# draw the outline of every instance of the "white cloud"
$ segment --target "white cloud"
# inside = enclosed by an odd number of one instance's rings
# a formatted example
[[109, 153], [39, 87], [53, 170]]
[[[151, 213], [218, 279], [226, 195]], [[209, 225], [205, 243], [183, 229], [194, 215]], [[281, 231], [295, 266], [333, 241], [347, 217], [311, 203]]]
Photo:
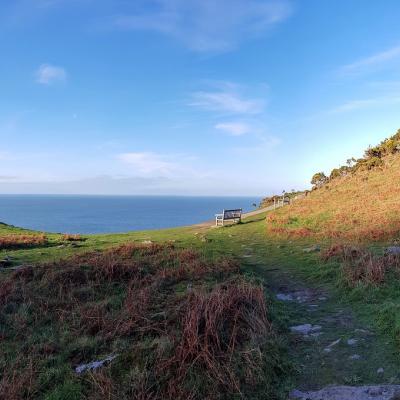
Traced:
[[64, 68], [48, 64], [42, 64], [38, 69], [36, 73], [36, 81], [41, 84], [48, 85], [58, 82], [65, 82], [67, 77], [66, 72]]
[[264, 107], [264, 101], [260, 99], [245, 99], [233, 88], [226, 87], [225, 89], [217, 91], [200, 91], [192, 94], [192, 99], [189, 105], [204, 109], [209, 111], [224, 112], [235, 114], [257, 114], [262, 112]]
[[348, 101], [334, 108], [329, 112], [333, 114], [338, 113], [342, 113], [356, 111], [373, 107], [378, 107], [389, 106], [395, 104], [400, 103], [400, 96], [396, 95], [388, 96], [366, 99]]
[[359, 60], [353, 63], [344, 66], [340, 68], [340, 72], [345, 75], [353, 75], [384, 67], [391, 64], [395, 61], [400, 60], [400, 46], [396, 46], [384, 51], [380, 52], [368, 57]]
[[244, 135], [251, 132], [252, 130], [251, 126], [249, 124], [242, 122], [226, 122], [224, 123], [219, 123], [215, 125], [215, 129], [223, 131], [233, 136], [239, 136]]
[[146, 30], [153, 31], [170, 36], [181, 42], [189, 48], [195, 51], [223, 51], [233, 49], [240, 41], [259, 35], [290, 16], [292, 9], [289, 0], [156, 0], [153, 13], [145, 13], [125, 14], [112, 18], [112, 27], [127, 30]]
[[121, 161], [134, 167], [139, 174], [146, 175], [160, 175], [165, 176], [169, 175], [179, 167], [174, 163], [168, 160], [166, 156], [165, 156], [150, 152], [131, 152], [129, 153], [123, 153], [118, 155], [117, 158]]

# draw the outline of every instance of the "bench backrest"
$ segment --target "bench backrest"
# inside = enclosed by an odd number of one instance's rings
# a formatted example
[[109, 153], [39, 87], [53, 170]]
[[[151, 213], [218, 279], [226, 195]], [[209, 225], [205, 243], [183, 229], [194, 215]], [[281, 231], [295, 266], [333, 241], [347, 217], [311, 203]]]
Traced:
[[223, 215], [224, 213], [224, 220], [230, 219], [234, 219], [241, 218], [242, 210], [243, 209], [233, 209], [229, 210], [224, 210]]

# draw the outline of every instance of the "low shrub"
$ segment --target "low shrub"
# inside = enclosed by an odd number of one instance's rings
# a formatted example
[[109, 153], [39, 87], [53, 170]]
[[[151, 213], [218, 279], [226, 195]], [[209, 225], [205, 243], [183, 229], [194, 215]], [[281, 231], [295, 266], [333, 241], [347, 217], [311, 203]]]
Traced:
[[48, 243], [47, 238], [44, 234], [39, 234], [41, 235], [35, 234], [11, 234], [9, 235], [4, 235], [0, 236], [0, 250], [5, 249], [16, 249], [33, 247], [42, 246], [46, 245]]
[[72, 242], [81, 241], [85, 241], [85, 238], [78, 234], [64, 234], [61, 236], [61, 240], [64, 241]]
[[[84, 399], [112, 398], [125, 399], [189, 399], [245, 397], [249, 398], [257, 391], [272, 399], [281, 369], [279, 349], [269, 317], [262, 287], [241, 278], [238, 263], [226, 258], [211, 262], [196, 251], [178, 249], [171, 245], [149, 245], [127, 244], [102, 252], [92, 252], [57, 262], [16, 270], [0, 283], [0, 354], [7, 354], [7, 362], [0, 362], [0, 398], [58, 398], [69, 395]], [[110, 354], [119, 355], [109, 366], [93, 372], [76, 375], [72, 369], [79, 364], [101, 359]], [[10, 375], [10, 366], [15, 364], [14, 375]], [[35, 360], [34, 369], [28, 366], [31, 359]], [[15, 394], [10, 397], [8, 392], [11, 385]]]
[[321, 258], [325, 261], [332, 259], [339, 261], [342, 267], [342, 276], [349, 286], [354, 287], [360, 283], [376, 285], [384, 283], [387, 271], [394, 271], [398, 272], [400, 267], [400, 257], [397, 255], [384, 255], [382, 256], [376, 255], [365, 249], [356, 246], [336, 244], [321, 253]]

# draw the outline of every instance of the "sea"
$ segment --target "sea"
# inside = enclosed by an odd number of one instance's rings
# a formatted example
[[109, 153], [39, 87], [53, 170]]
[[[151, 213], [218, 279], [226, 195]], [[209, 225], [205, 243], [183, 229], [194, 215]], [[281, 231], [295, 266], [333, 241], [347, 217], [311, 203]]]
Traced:
[[78, 195], [0, 195], [0, 222], [20, 227], [46, 232], [80, 234], [116, 233], [129, 231], [157, 229], [191, 225], [214, 219], [215, 213], [220, 213], [223, 209], [242, 208], [244, 212], [254, 210], [254, 204], [258, 205], [261, 197], [203, 197], [177, 196], [100, 196]]

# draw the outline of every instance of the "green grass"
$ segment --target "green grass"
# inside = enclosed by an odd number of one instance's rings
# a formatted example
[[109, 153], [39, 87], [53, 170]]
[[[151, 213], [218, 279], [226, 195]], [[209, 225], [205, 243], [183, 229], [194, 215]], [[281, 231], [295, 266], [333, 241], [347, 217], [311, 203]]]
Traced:
[[[88, 236], [73, 246], [68, 243], [60, 244], [60, 235], [47, 235], [49, 240], [46, 247], [2, 251], [2, 255], [11, 256], [15, 264], [36, 264], [32, 267], [0, 272], [0, 353], [0, 396], [7, 394], [10, 400], [24, 398], [64, 399], [85, 398], [129, 398], [148, 395], [154, 398], [204, 398], [212, 393], [221, 398], [240, 398], [239, 390], [249, 398], [279, 397], [289, 366], [285, 360], [283, 343], [266, 321], [262, 323], [262, 308], [257, 312], [258, 303], [265, 301], [262, 287], [258, 300], [251, 300], [257, 293], [260, 282], [241, 271], [226, 257], [229, 252], [217, 252], [212, 237], [216, 232], [194, 227], [178, 229], [111, 235]], [[190, 314], [190, 301], [194, 311], [199, 313], [199, 329], [202, 329], [202, 311], [195, 304], [223, 310], [216, 325], [220, 343], [234, 343], [232, 350], [217, 347], [213, 351], [214, 340], [202, 351], [202, 340], [193, 348], [185, 340], [193, 340], [193, 335], [185, 333], [185, 320]], [[118, 358], [98, 373], [77, 376], [72, 369], [78, 364], [100, 359], [109, 354], [119, 354]], [[235, 340], [236, 331], [228, 314], [240, 310], [238, 318], [239, 335]], [[1, 234], [27, 232], [3, 226]], [[164, 243], [159, 251], [156, 244], [144, 245], [140, 243], [150, 241]], [[125, 243], [132, 243], [118, 250], [106, 250]], [[237, 306], [229, 305], [238, 295]], [[245, 333], [254, 324], [254, 333]], [[269, 320], [274, 319], [268, 308], [267, 315]], [[190, 355], [182, 359], [185, 351]]]
[[[380, 285], [361, 284], [350, 288], [343, 280], [340, 263], [336, 261], [322, 262], [319, 252], [305, 253], [304, 249], [317, 243], [323, 250], [331, 245], [331, 240], [311, 238], [280, 238], [267, 233], [265, 215], [261, 214], [244, 220], [241, 224], [221, 228], [193, 227], [103, 235], [83, 235], [84, 241], [75, 243], [63, 243], [59, 234], [48, 234], [49, 245], [45, 247], [15, 250], [0, 250], [0, 259], [6, 255], [11, 256], [15, 265], [56, 261], [89, 251], [102, 250], [128, 242], [141, 243], [148, 240], [157, 243], [171, 242], [178, 248], [191, 248], [199, 251], [208, 260], [215, 260], [221, 257], [232, 257], [240, 261], [241, 275], [248, 279], [261, 282], [272, 289], [280, 286], [284, 273], [294, 282], [302, 282], [309, 286], [329, 291], [330, 299], [321, 311], [328, 313], [339, 304], [345, 310], [354, 314], [357, 319], [378, 332], [373, 344], [374, 353], [367, 361], [377, 365], [385, 365], [388, 375], [397, 376], [396, 368], [400, 363], [397, 356], [400, 339], [400, 279], [395, 271], [387, 275], [384, 283]], [[311, 360], [308, 370], [295, 374], [288, 366], [289, 361], [301, 366], [304, 357], [308, 357], [309, 346], [299, 346], [287, 357], [284, 350], [288, 326], [296, 321], [302, 323], [304, 310], [273, 301], [267, 289], [269, 311], [275, 327], [282, 339], [282, 343], [273, 345], [283, 371], [279, 375], [279, 383], [273, 382], [278, 393], [285, 393], [290, 388], [300, 383], [299, 379], [306, 379], [318, 386], [337, 382], [352, 384], [361, 382], [375, 383], [374, 367], [362, 364], [356, 372], [345, 370], [326, 369], [323, 376], [320, 363], [322, 356]], [[64, 360], [59, 359], [48, 365], [42, 378], [43, 386], [53, 383], [46, 395], [53, 399], [66, 398], [64, 392], [72, 396], [74, 391], [83, 390], [85, 383], [75, 381]], [[91, 335], [84, 335], [65, 348], [68, 354], [84, 354], [86, 359], [97, 356], [99, 345]], [[41, 332], [47, 340], [56, 342], [68, 336], [68, 332], [59, 332], [56, 338], [51, 330]], [[110, 308], [118, 307], [121, 302], [121, 295], [118, 291], [106, 298]], [[7, 234], [26, 233], [22, 229], [0, 226], [0, 235]], [[173, 289], [178, 297], [186, 292], [186, 283], [177, 283]], [[374, 242], [370, 247], [378, 255], [387, 244]], [[342, 331], [333, 327], [329, 334], [331, 338], [344, 337]], [[115, 344], [117, 350], [129, 344], [124, 338]], [[204, 278], [203, 285], [209, 289], [215, 284]], [[21, 308], [19, 312], [24, 319], [29, 311]], [[299, 219], [292, 219], [291, 224], [301, 226]], [[10, 273], [2, 272], [0, 279], [4, 279]], [[269, 271], [278, 269], [278, 273], [273, 276]], [[9, 351], [20, 350], [15, 342], [15, 347]], [[116, 369], [124, 367], [116, 362]], [[32, 340], [42, 340], [33, 336]]]

